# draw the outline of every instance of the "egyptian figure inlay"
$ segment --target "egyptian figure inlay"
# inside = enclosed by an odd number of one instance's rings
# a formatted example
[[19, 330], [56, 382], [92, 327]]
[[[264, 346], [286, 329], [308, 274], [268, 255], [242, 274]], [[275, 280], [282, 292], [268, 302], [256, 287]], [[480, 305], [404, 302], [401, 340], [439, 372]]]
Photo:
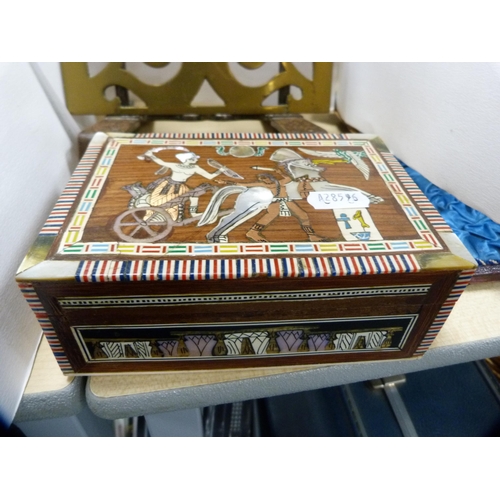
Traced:
[[274, 252], [278, 250], [283, 254], [312, 253], [346, 253], [441, 248], [440, 244], [404, 191], [397, 178], [367, 141], [327, 140], [323, 141], [195, 140], [163, 140], [117, 139], [101, 159], [75, 215], [68, 225], [58, 251], [62, 255], [89, 253], [105, 254], [128, 253], [136, 255], [161, 254], [220, 254], [246, 255], [255, 252]]
[[[167, 236], [173, 226], [182, 226], [192, 222], [204, 214], [198, 212], [198, 203], [199, 197], [214, 188], [208, 184], [201, 184], [192, 189], [188, 187], [187, 182], [193, 175], [197, 174], [209, 180], [213, 179], [222, 173], [234, 178], [243, 178], [217, 162], [208, 160], [209, 164], [216, 163], [218, 170], [210, 173], [198, 165], [199, 156], [185, 148], [179, 147], [160, 147], [148, 150], [142, 155], [138, 156], [139, 160], [152, 161], [161, 166], [154, 175], [162, 175], [170, 171], [170, 175], [162, 177], [150, 183], [145, 189], [140, 181], [122, 188], [130, 193], [132, 197], [128, 205], [129, 211], [125, 212], [117, 220], [114, 227], [116, 233], [125, 241], [132, 241], [141, 240], [147, 242], [157, 241]], [[165, 162], [154, 154], [169, 149], [184, 151], [175, 155], [179, 162]], [[185, 203], [189, 199], [189, 218], [185, 218]], [[129, 227], [134, 228], [129, 234], [124, 231]]]

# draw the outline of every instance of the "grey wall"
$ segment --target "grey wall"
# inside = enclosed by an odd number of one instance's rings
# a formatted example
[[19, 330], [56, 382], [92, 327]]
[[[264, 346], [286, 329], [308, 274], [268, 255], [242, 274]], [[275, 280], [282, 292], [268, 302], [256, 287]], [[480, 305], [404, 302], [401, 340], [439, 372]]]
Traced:
[[468, 205], [484, 213], [500, 224], [500, 170], [497, 165], [500, 154], [500, 120], [500, 63], [344, 63], [337, 66], [336, 91], [337, 107], [346, 121], [363, 132], [378, 134], [386, 143], [394, 154], [443, 189], [449, 192]]
[[[15, 283], [14, 278], [18, 266], [31, 245], [63, 188], [76, 161], [74, 138], [55, 110], [58, 95], [56, 91], [49, 97], [37, 76], [37, 72], [46, 78], [56, 89], [60, 83], [57, 63], [46, 64], [44, 68], [26, 63], [1, 63], [0, 68], [0, 115], [2, 122], [0, 129], [0, 161], [1, 171], [0, 196], [0, 413], [3, 423], [8, 425], [12, 421], [26, 383], [41, 333], [39, 325]], [[66, 118], [73, 127], [73, 132], [79, 129], [67, 112]]]

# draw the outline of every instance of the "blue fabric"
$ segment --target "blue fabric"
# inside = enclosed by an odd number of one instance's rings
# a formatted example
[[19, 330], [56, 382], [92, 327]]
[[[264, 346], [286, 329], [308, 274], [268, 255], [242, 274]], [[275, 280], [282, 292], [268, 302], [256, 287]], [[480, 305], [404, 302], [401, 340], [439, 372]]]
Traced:
[[480, 212], [464, 204], [450, 194], [434, 185], [423, 176], [408, 166], [401, 162], [414, 181], [436, 208], [445, 221], [454, 231], [480, 265], [491, 265], [500, 263], [500, 224], [496, 223]]

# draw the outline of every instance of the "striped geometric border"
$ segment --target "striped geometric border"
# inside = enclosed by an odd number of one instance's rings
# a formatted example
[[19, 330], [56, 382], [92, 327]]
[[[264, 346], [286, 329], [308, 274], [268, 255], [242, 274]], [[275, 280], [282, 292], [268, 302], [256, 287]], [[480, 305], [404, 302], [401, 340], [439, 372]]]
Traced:
[[308, 278], [338, 276], [418, 272], [420, 267], [414, 254], [390, 256], [326, 257], [260, 259], [203, 260], [131, 261], [83, 261], [79, 264], [75, 278], [77, 282], [138, 281], [152, 281], [156, 280], [175, 281], [252, 278], [259, 277], [283, 278], [290, 277]]
[[352, 146], [362, 147], [368, 143], [367, 139], [346, 138], [330, 135], [326, 135], [322, 137], [312, 134], [232, 134], [236, 137], [229, 137], [231, 134], [199, 134], [195, 135], [185, 134], [183, 138], [181, 133], [176, 137], [160, 137], [152, 138], [137, 136], [138, 135], [128, 138], [116, 138], [117, 143], [126, 145], [165, 146], [231, 146], [243, 144], [253, 146], [273, 146], [277, 147], [294, 146], [329, 146], [333, 147]]
[[452, 310], [454, 306], [467, 286], [475, 272], [475, 269], [463, 271], [460, 275], [456, 283], [449, 296], [443, 304], [435, 319], [421, 343], [415, 352], [414, 356], [423, 354], [427, 351], [438, 334]]
[[409, 241], [402, 240], [363, 242], [332, 242], [314, 243], [306, 242], [284, 243], [261, 243], [193, 244], [166, 243], [156, 244], [148, 244], [119, 242], [94, 242], [76, 243], [66, 247], [63, 250], [64, 255], [75, 254], [107, 254], [114, 255], [118, 253], [143, 256], [155, 256], [171, 257], [176, 255], [189, 256], [197, 255], [215, 256], [261, 254], [303, 254], [350, 253], [394, 252], [431, 249], [436, 248], [425, 239]]
[[225, 303], [258, 302], [274, 300], [285, 301], [293, 301], [318, 300], [338, 298], [368, 297], [398, 295], [427, 295], [431, 285], [403, 285], [399, 286], [363, 287], [358, 288], [297, 291], [252, 293], [213, 293], [202, 295], [157, 295], [123, 296], [87, 297], [81, 298], [73, 297], [58, 299], [59, 305], [65, 309], [114, 307], [119, 308], [132, 306], [137, 307], [149, 307], [155, 305], [163, 305], [161, 306]]
[[27, 301], [37, 319], [48, 342], [53, 352], [57, 362], [63, 373], [68, 374], [73, 373], [73, 370], [69, 361], [57, 337], [53, 326], [31, 283], [19, 283], [18, 285], [24, 297]]
[[273, 140], [286, 139], [313, 139], [349, 139], [349, 135], [343, 134], [315, 133], [316, 134], [292, 133], [287, 134], [279, 133], [193, 133], [143, 133], [134, 135], [136, 138], [157, 139], [241, 139], [269, 139]]
[[[394, 156], [382, 152], [382, 155], [387, 162], [393, 169], [396, 172], [402, 183], [435, 229], [439, 232], [452, 232], [452, 230], [439, 213], [402, 166]], [[500, 264], [500, 260], [495, 260], [491, 259], [486, 261], [476, 258], [477, 264], [484, 266]]]
[[416, 209], [412, 201], [401, 188], [399, 181], [405, 180], [408, 187], [407, 178], [401, 179], [401, 173], [406, 173], [392, 155], [382, 155], [384, 160], [389, 159], [389, 161], [385, 163], [371, 145], [367, 144], [364, 148], [369, 157], [402, 209], [410, 222], [421, 237], [424, 242], [427, 242], [429, 248], [441, 249], [442, 247], [430, 229], [427, 222]]
[[87, 224], [93, 209], [98, 199], [119, 150], [120, 145], [117, 141], [112, 141], [104, 151], [97, 167], [90, 181], [88, 188], [82, 197], [70, 223], [65, 232], [60, 247], [60, 251], [67, 247], [71, 248], [71, 245], [78, 242], [82, 238], [86, 224]]
[[56, 236], [63, 225], [71, 208], [88, 176], [101, 150], [101, 146], [90, 146], [84, 154], [49, 216], [46, 222], [40, 231], [40, 235], [47, 235]]
[[392, 154], [386, 153], [381, 153], [384, 159], [398, 177], [401, 182], [433, 227], [439, 232], [452, 232], [451, 228], [450, 228], [432, 204], [416, 184], [404, 168]]

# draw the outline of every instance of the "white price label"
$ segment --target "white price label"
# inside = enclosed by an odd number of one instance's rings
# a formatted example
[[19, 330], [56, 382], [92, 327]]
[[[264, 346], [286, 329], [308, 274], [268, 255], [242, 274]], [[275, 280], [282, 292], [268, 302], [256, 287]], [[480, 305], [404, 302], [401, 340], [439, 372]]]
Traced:
[[370, 202], [369, 198], [360, 191], [353, 190], [351, 191], [336, 191], [314, 192], [310, 192], [307, 198], [308, 203], [312, 205], [316, 209], [356, 208], [366, 208], [369, 206]]

